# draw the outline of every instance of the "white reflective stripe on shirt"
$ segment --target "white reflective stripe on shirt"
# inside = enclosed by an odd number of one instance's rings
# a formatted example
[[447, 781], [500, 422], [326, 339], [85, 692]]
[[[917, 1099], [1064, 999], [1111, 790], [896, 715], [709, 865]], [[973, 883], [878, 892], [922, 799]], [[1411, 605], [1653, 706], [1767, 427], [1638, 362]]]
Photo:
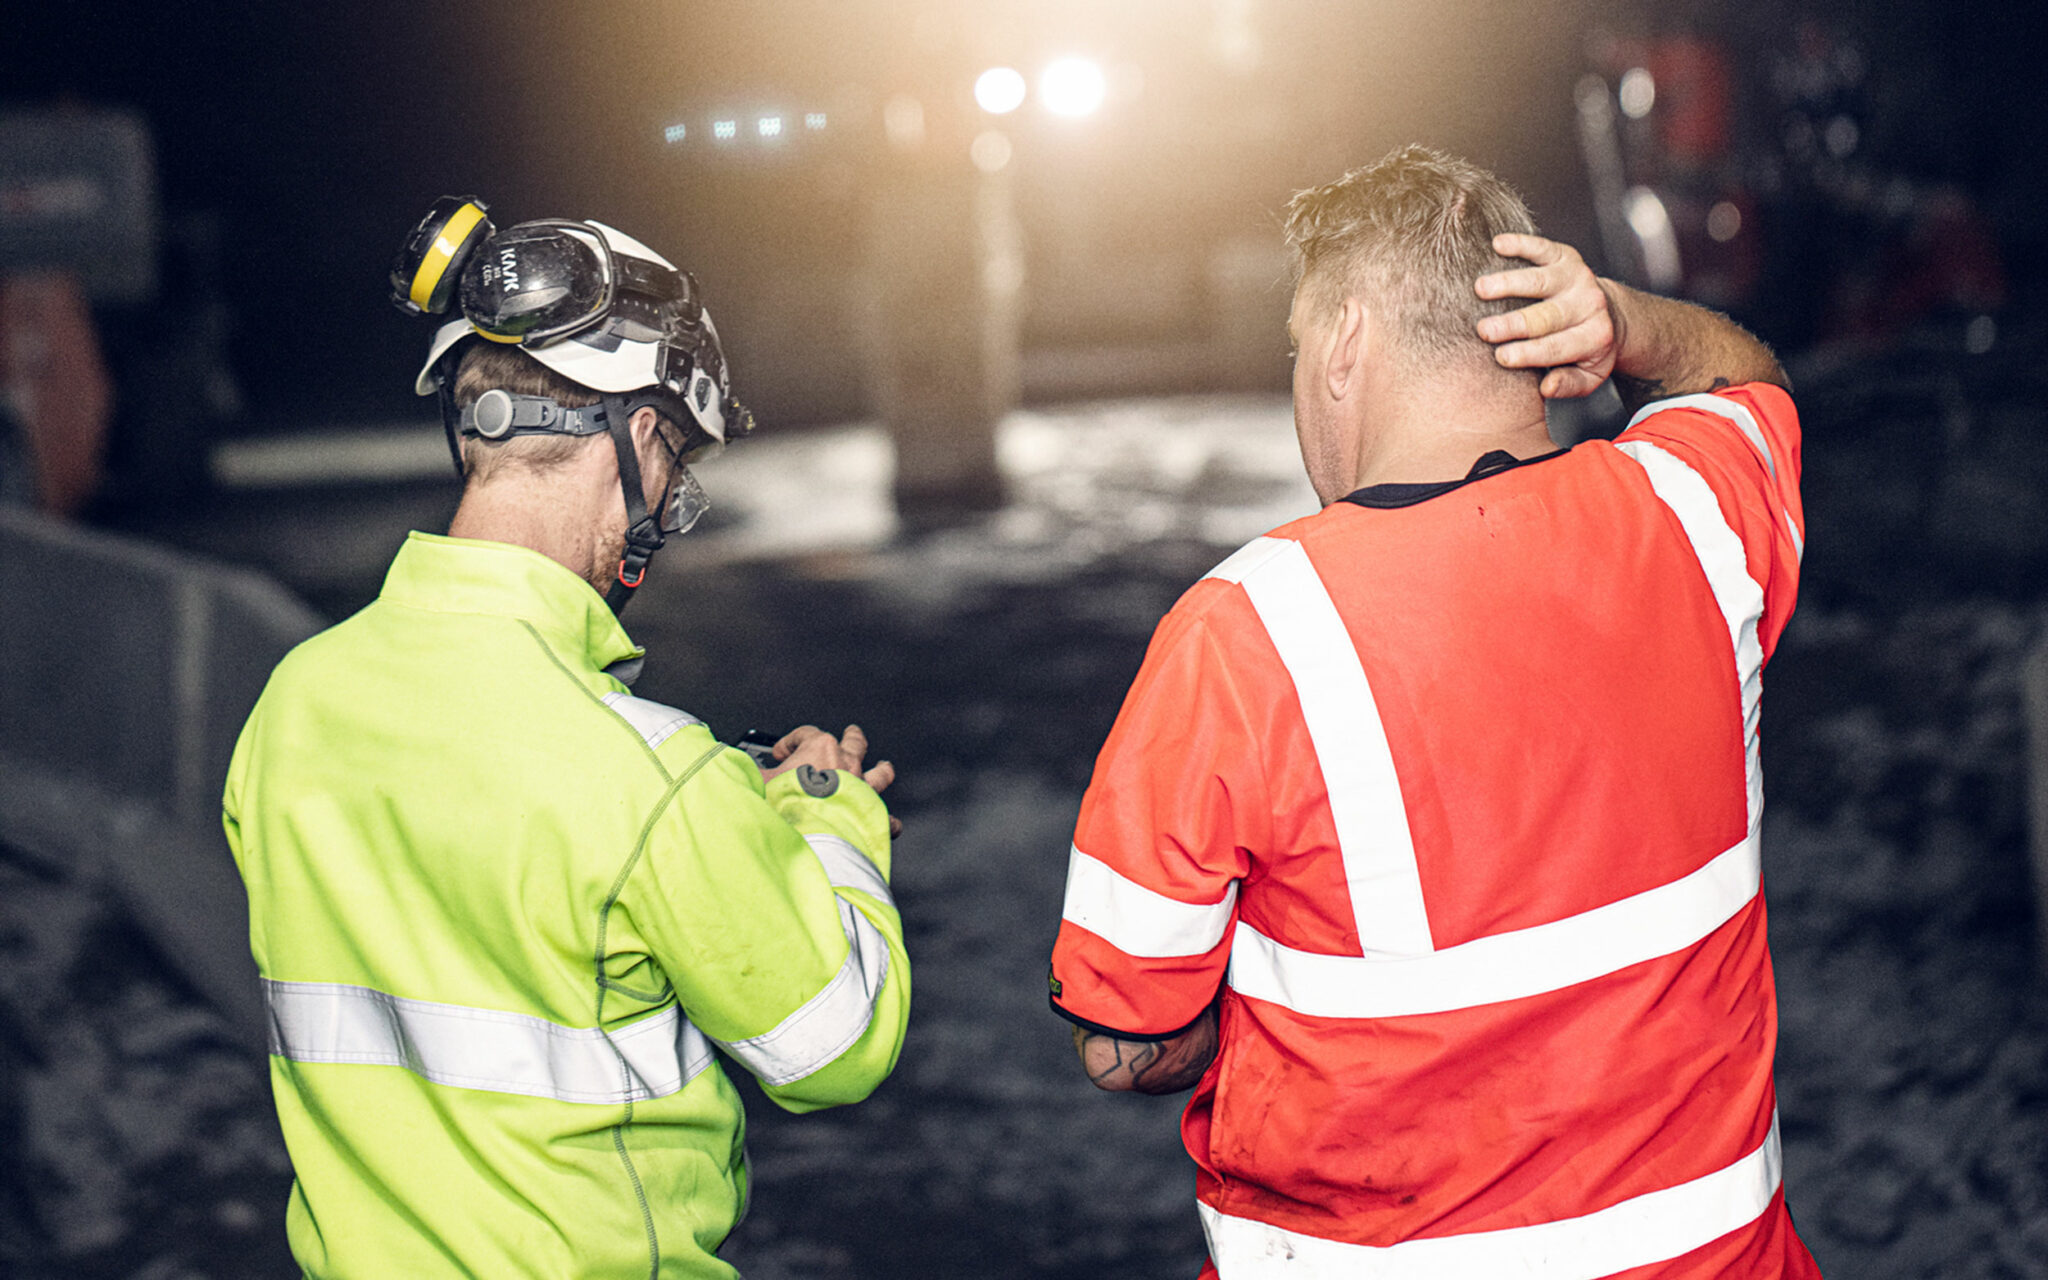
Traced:
[[1681, 879], [1564, 919], [1487, 936], [1420, 956], [1390, 959], [1306, 952], [1279, 943], [1240, 919], [1233, 940], [1228, 980], [1233, 990], [1313, 1017], [1382, 1018], [1446, 1012], [1555, 991], [1693, 946], [1726, 923], [1756, 898], [1760, 882], [1759, 843], [1753, 834]]
[[1764, 609], [1764, 591], [1749, 575], [1746, 551], [1738, 534], [1730, 527], [1709, 484], [1695, 471], [1668, 452], [1649, 442], [1635, 441], [1617, 446], [1644, 469], [1657, 496], [1676, 516], [1694, 552], [1729, 631], [1742, 712], [1750, 827], [1755, 828], [1761, 809], [1760, 761], [1757, 750], [1760, 709], [1762, 654], [1757, 630]]
[[1370, 684], [1345, 624], [1303, 546], [1292, 540], [1261, 537], [1207, 575], [1238, 583], [1246, 592], [1295, 687], [1326, 790], [1362, 951], [1369, 956], [1406, 957], [1429, 953], [1433, 947], [1409, 825], [1396, 771]]
[[[1627, 425], [1633, 427], [1659, 412], [1675, 408], [1690, 408], [1718, 416], [1735, 424], [1759, 451], [1773, 480], [1778, 474], [1774, 455], [1754, 416], [1747, 407], [1721, 396], [1702, 393], [1669, 398], [1645, 405], [1632, 417]], [[1787, 531], [1791, 538], [1796, 558], [1803, 558], [1803, 540], [1788, 511], [1783, 515]]]
[[1705, 393], [1678, 396], [1652, 402], [1642, 407], [1629, 421], [1628, 427], [1634, 427], [1654, 414], [1673, 409], [1693, 409], [1720, 417], [1736, 425], [1759, 451], [1769, 473], [1775, 480], [1777, 473], [1774, 456], [1761, 429], [1747, 407], [1721, 396]]
[[1126, 954], [1136, 957], [1161, 958], [1204, 955], [1222, 939], [1232, 918], [1239, 885], [1233, 880], [1220, 903], [1190, 903], [1167, 897], [1133, 881], [1074, 846], [1071, 851], [1062, 918], [1096, 934]]
[[657, 748], [677, 731], [688, 725], [700, 723], [699, 719], [672, 707], [617, 691], [603, 695], [602, 702], [628, 722], [643, 739], [650, 749]]
[[1591, 1280], [1678, 1257], [1756, 1221], [1769, 1207], [1782, 1181], [1782, 1160], [1776, 1115], [1762, 1145], [1724, 1168], [1673, 1187], [1647, 1193], [1585, 1215], [1519, 1227], [1415, 1239], [1388, 1246], [1353, 1245], [1221, 1213], [1197, 1202], [1210, 1254], [1223, 1280], [1496, 1280]]
[[767, 1086], [790, 1084], [824, 1067], [852, 1046], [869, 1027], [888, 971], [889, 957], [886, 940], [876, 926], [844, 899], [836, 899], [848, 946], [848, 958], [824, 988], [771, 1030], [753, 1038], [719, 1043], [747, 1066]]
[[890, 887], [878, 866], [855, 846], [839, 836], [819, 833], [805, 833], [804, 837], [823, 866], [829, 881], [834, 887], [854, 889], [866, 892], [883, 904], [894, 905]]
[[271, 1053], [293, 1062], [397, 1066], [441, 1085], [594, 1104], [621, 1104], [674, 1094], [714, 1061], [708, 1040], [673, 1005], [620, 1029], [573, 1028], [525, 1014], [403, 998], [360, 985], [262, 980], [269, 1018]]

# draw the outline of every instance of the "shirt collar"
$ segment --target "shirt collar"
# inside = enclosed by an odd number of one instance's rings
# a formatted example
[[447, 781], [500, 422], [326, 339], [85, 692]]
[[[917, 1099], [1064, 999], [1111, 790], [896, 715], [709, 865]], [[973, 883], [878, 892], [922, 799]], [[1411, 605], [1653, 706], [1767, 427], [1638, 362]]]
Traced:
[[1559, 448], [1534, 457], [1521, 459], [1503, 450], [1493, 450], [1481, 456], [1462, 479], [1438, 482], [1406, 483], [1385, 483], [1361, 488], [1338, 500], [1367, 508], [1392, 509], [1415, 505], [1495, 474], [1564, 456], [1570, 450]]
[[565, 654], [584, 658], [593, 669], [636, 670], [645, 651], [634, 644], [598, 593], [564, 566], [537, 551], [512, 544], [450, 537], [411, 531], [388, 572], [380, 597], [405, 606], [446, 613], [472, 613], [513, 617], [531, 624], [549, 643]]

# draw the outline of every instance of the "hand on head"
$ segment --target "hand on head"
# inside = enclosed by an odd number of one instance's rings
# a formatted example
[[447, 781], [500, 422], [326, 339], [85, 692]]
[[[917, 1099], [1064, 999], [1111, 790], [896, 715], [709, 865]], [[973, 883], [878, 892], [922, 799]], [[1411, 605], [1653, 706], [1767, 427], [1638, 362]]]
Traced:
[[1484, 318], [1477, 325], [1479, 336], [1496, 346], [1496, 359], [1503, 367], [1546, 369], [1538, 388], [1545, 399], [1584, 396], [1598, 389], [1612, 373], [1620, 340], [1619, 312], [1600, 281], [1573, 247], [1537, 236], [1510, 233], [1494, 237], [1493, 248], [1503, 256], [1523, 258], [1535, 265], [1484, 275], [1474, 285], [1480, 298], [1527, 298], [1535, 300], [1520, 309]]

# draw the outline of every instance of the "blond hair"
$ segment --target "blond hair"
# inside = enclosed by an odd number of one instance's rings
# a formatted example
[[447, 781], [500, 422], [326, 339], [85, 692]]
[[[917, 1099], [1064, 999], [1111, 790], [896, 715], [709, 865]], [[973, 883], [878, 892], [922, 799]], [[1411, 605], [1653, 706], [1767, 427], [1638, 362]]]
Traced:
[[1473, 289], [1478, 276], [1527, 263], [1493, 251], [1493, 236], [1506, 232], [1534, 233], [1535, 225], [1526, 204], [1511, 187], [1483, 168], [1413, 143], [1329, 183], [1296, 193], [1287, 206], [1285, 232], [1305, 301], [1322, 308], [1334, 307], [1348, 296], [1360, 296], [1390, 319], [1395, 341], [1423, 366], [1436, 367], [1464, 359], [1481, 360], [1498, 371], [1490, 346], [1474, 332], [1478, 319], [1525, 305], [1519, 300], [1481, 300]]

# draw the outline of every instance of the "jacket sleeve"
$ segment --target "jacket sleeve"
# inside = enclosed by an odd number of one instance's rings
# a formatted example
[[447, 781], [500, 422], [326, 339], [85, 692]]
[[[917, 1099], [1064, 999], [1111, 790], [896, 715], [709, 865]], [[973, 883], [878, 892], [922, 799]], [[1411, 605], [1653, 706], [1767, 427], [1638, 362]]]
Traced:
[[1097, 762], [1077, 823], [1059, 929], [1052, 956], [1051, 995], [1053, 1011], [1083, 1027], [1129, 1039], [1165, 1039], [1184, 1030], [1214, 998], [1227, 966], [1239, 881], [1249, 872], [1248, 850], [1268, 843], [1270, 805], [1256, 744], [1205, 613], [1233, 588], [1219, 582], [1200, 582], [1161, 624]]
[[1769, 384], [1755, 383], [1652, 402], [1641, 409], [1615, 443], [1628, 451], [1645, 445], [1665, 453], [1706, 482], [1728, 527], [1741, 540], [1747, 574], [1764, 594], [1765, 603], [1757, 634], [1763, 655], [1768, 659], [1791, 616], [1796, 599], [1806, 524], [1801, 499], [1802, 437], [1797, 412], [1787, 392]]
[[812, 774], [808, 790], [793, 770], [765, 784], [756, 766], [738, 751], [714, 749], [669, 797], [650, 823], [642, 861], [646, 881], [632, 897], [633, 918], [653, 944], [689, 1019], [754, 1074], [777, 1104], [796, 1112], [859, 1101], [886, 1079], [898, 1056], [908, 1019], [910, 974], [900, 919], [891, 894], [887, 812], [876, 792], [851, 773]]

